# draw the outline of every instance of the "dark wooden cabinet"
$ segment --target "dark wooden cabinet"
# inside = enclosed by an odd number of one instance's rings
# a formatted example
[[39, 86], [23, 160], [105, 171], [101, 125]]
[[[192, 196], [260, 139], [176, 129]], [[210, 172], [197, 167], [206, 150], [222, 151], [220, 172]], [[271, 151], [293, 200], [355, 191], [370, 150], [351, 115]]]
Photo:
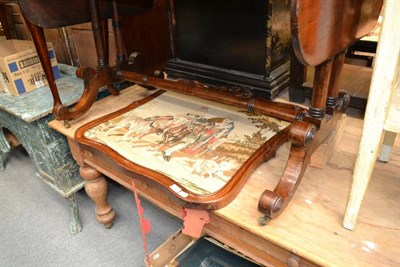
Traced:
[[288, 85], [289, 76], [290, 40], [290, 1], [282, 0], [277, 1], [257, 0], [221, 0], [217, 1], [209, 0], [170, 0], [169, 4], [171, 49], [172, 57], [167, 64], [166, 71], [171, 77], [194, 79], [204, 82], [217, 85], [249, 87], [257, 94], [267, 98], [272, 98]]

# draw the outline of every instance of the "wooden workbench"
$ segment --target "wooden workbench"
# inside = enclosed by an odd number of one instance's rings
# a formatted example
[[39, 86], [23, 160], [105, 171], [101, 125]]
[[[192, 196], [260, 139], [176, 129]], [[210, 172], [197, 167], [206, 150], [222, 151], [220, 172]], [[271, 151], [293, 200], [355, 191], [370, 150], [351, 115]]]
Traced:
[[[309, 167], [292, 201], [282, 215], [265, 226], [259, 226], [257, 220], [262, 215], [257, 209], [258, 200], [264, 188], [273, 188], [279, 179], [288, 155], [289, 146], [283, 145], [277, 152], [277, 157], [262, 165], [256, 170], [235, 200], [225, 207], [210, 214], [211, 222], [205, 226], [205, 232], [265, 265], [280, 266], [287, 264], [291, 266], [311, 266], [315, 264], [326, 266], [400, 266], [400, 260], [400, 171], [400, 139], [396, 142], [393, 150], [392, 159], [389, 163], [377, 163], [359, 218], [358, 227], [352, 232], [341, 227], [351, 182], [352, 175], [362, 124], [362, 119], [347, 115], [345, 129], [340, 144], [327, 166], [323, 169]], [[59, 121], [50, 121], [50, 126], [68, 137], [72, 151], [74, 152], [74, 133], [79, 126], [95, 118], [119, 109], [148, 94], [146, 90], [137, 86], [133, 86], [115, 97], [108, 97], [97, 102], [85, 116], [71, 123], [69, 130]], [[163, 193], [140, 180], [135, 183], [142, 196], [174, 215], [179, 216], [182, 210]], [[105, 166], [95, 166], [99, 171], [130, 189], [129, 184], [124, 181], [119, 174]], [[302, 265], [296, 265], [301, 257]], [[96, 162], [88, 162], [89, 165], [96, 165]]]

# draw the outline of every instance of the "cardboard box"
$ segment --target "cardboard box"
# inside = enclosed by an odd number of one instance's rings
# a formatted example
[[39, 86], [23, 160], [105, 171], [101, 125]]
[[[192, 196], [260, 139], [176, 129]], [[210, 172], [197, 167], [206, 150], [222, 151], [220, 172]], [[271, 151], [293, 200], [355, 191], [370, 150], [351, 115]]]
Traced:
[[[12, 95], [19, 95], [47, 85], [48, 83], [34, 45], [32, 41], [18, 40], [8, 40], [0, 42], [0, 91], [5, 91]], [[51, 43], [47, 43], [50, 58], [53, 71], [54, 78], [57, 79], [61, 77], [54, 51]]]
[[149, 257], [144, 259], [146, 267], [174, 267], [178, 266], [182, 267], [203, 266], [235, 266], [258, 267], [262, 265], [244, 256], [243, 254], [211, 237], [202, 237], [197, 240], [189, 236], [182, 233], [182, 229], [179, 229], [176, 233], [171, 236], [161, 245], [149, 255]]

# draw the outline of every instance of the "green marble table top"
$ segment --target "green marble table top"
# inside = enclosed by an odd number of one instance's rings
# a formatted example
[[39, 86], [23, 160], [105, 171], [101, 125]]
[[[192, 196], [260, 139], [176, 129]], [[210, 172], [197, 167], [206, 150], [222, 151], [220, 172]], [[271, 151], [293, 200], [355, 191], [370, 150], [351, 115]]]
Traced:
[[[0, 110], [3, 110], [29, 123], [41, 118], [52, 113], [53, 103], [53, 98], [49, 86], [45, 86], [32, 91], [31, 91], [19, 96], [12, 96], [4, 92], [0, 92]], [[76, 103], [82, 95], [84, 84], [82, 80], [75, 76], [76, 67], [70, 66], [63, 64], [59, 64], [61, 74], [61, 78], [56, 81], [61, 100], [64, 105], [70, 105]]]

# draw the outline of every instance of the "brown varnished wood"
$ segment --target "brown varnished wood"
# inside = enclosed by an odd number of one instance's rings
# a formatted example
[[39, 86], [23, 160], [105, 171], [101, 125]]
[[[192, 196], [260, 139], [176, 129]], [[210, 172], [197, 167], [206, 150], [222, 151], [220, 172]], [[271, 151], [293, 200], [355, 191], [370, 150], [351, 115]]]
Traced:
[[315, 76], [314, 80], [313, 91], [310, 108], [309, 109], [309, 113], [312, 117], [321, 118], [325, 115], [326, 105], [326, 98], [328, 93], [328, 89], [332, 64], [332, 60], [327, 60], [321, 64], [316, 67], [315, 72]]
[[66, 121], [75, 119], [83, 115], [91, 106], [95, 100], [101, 86], [107, 86], [111, 93], [115, 95], [119, 93], [113, 88], [112, 83], [111, 68], [104, 64], [108, 62], [104, 60], [105, 53], [104, 46], [104, 36], [101, 30], [102, 26], [101, 22], [98, 18], [96, 11], [96, 1], [92, 1], [93, 9], [93, 18], [96, 26], [100, 32], [95, 33], [96, 46], [99, 57], [99, 70], [97, 73], [89, 68], [80, 68], [77, 72], [77, 76], [82, 78], [85, 84], [82, 96], [73, 108], [69, 108], [63, 105], [59, 95], [53, 74], [44, 34], [43, 28], [33, 24], [27, 19], [25, 20], [30, 31], [47, 79], [53, 98], [53, 113], [57, 119], [67, 120]]
[[123, 30], [123, 36], [127, 54], [128, 56], [135, 52], [141, 53], [143, 56], [143, 68], [140, 73], [152, 74], [156, 70], [163, 70], [167, 61], [171, 58], [170, 42], [168, 32], [168, 17], [166, 4], [166, 0], [155, 0], [153, 8], [149, 9], [148, 12], [143, 13], [132, 16], [121, 16], [121, 27]]
[[326, 105], [331, 107], [336, 105], [338, 100], [339, 94], [340, 85], [342, 73], [342, 69], [344, 64], [345, 56], [345, 50], [338, 54], [334, 57], [331, 71], [328, 89], [327, 100]]
[[[338, 82], [331, 80], [340, 77], [342, 59], [340, 53], [371, 25], [376, 11], [368, 9], [370, 0], [356, 0], [352, 9], [348, 7], [348, 3], [327, 1], [318, 3], [317, 7], [311, 5], [307, 0], [300, 2], [293, 0], [293, 35], [296, 54], [303, 63], [315, 64], [317, 69], [311, 106], [307, 116], [302, 108], [292, 105], [265, 101], [254, 97], [248, 90], [233, 90], [225, 89], [220, 91], [195, 81], [170, 81], [148, 76], [117, 68], [111, 74], [111, 69], [100, 60], [104, 57], [104, 36], [101, 32], [101, 7], [96, 8], [96, 0], [92, 0], [92, 14], [97, 50], [99, 57], [99, 72], [87, 71], [86, 80], [89, 88], [88, 93], [84, 98], [92, 100], [93, 96], [91, 92], [97, 91], [100, 84], [110, 85], [114, 79], [129, 80], [144, 86], [149, 86], [177, 92], [244, 108], [294, 123], [291, 127], [283, 130], [264, 144], [244, 163], [225, 186], [215, 193], [199, 195], [191, 192], [185, 199], [170, 189], [175, 182], [163, 174], [129, 161], [107, 146], [85, 138], [84, 133], [94, 126], [139, 106], [156, 97], [164, 91], [158, 92], [151, 96], [136, 102], [126, 108], [85, 125], [76, 132], [75, 138], [83, 150], [83, 162], [103, 162], [118, 172], [129, 177], [139, 173], [144, 177], [161, 188], [183, 206], [200, 209], [218, 209], [228, 204], [238, 193], [253, 171], [264, 161], [274, 156], [277, 148], [289, 139], [292, 143], [288, 160], [280, 180], [274, 190], [266, 190], [260, 198], [259, 209], [269, 218], [275, 218], [284, 210], [299, 185], [307, 166], [311, 154], [315, 149], [333, 129], [345, 102], [341, 100], [335, 105], [330, 106], [329, 116], [325, 115], [327, 96], [337, 94]], [[342, 16], [341, 12], [346, 14], [348, 10], [358, 11], [350, 19]], [[114, 20], [118, 19], [118, 10], [114, 8]], [[88, 108], [87, 103], [82, 102], [82, 107], [78, 111]], [[68, 118], [68, 109], [62, 117]], [[346, 24], [346, 29], [341, 28], [342, 23]], [[342, 42], [331, 41], [336, 38]], [[354, 10], [355, 6], [362, 9]], [[95, 83], [90, 84], [95, 78]]]
[[[20, 6], [25, 17], [36, 25], [45, 28], [55, 28], [73, 25], [92, 21], [91, 20], [91, 10], [89, 1], [80, 1], [82, 0], [75, 1], [53, 0], [50, 1], [46, 0], [16, 0]], [[120, 0], [121, 11], [123, 15], [132, 15], [144, 12], [153, 6], [153, 0], [137, 0], [133, 1], [127, 0]], [[113, 10], [111, 1], [105, 0], [99, 0], [99, 10], [100, 18], [105, 19], [112, 17]]]
[[121, 21], [119, 7], [116, 0], [112, 0], [113, 15], [112, 16], [112, 25], [114, 30], [114, 34], [116, 43], [117, 54], [116, 58], [117, 64], [119, 64], [126, 61], [127, 59], [126, 51], [124, 42], [123, 41], [121, 25]]
[[98, 67], [100, 70], [106, 66], [108, 62], [108, 56], [106, 59], [105, 40], [105, 36], [104, 31], [105, 33], [104, 25], [101, 18], [100, 17], [100, 10], [98, 0], [90, 0], [90, 6], [89, 11], [90, 9], [91, 15], [92, 29], [95, 43], [98, 61]]
[[231, 91], [202, 84], [198, 82], [185, 80], [183, 81], [171, 81], [148, 76], [141, 74], [123, 70], [117, 70], [116, 75], [118, 78], [131, 81], [144, 86], [150, 86], [161, 89], [173, 91], [184, 94], [198, 97], [230, 105], [234, 105], [239, 107], [246, 108], [251, 111], [255, 111], [287, 121], [293, 121], [299, 118], [305, 110], [298, 106], [290, 104], [274, 102], [259, 98], [253, 97], [251, 93], [245, 90], [241, 91]]
[[[292, 26], [292, 38], [295, 54], [302, 64], [316, 66], [311, 104], [307, 115], [302, 123], [293, 123], [288, 136], [292, 143], [287, 163], [281, 178], [273, 191], [267, 190], [260, 197], [258, 209], [266, 215], [261, 223], [278, 216], [288, 204], [301, 181], [312, 153], [334, 128], [338, 119], [347, 106], [349, 99], [346, 94], [342, 94], [338, 102], [337, 99], [339, 93], [340, 77], [344, 59], [344, 52], [348, 46], [372, 30], [380, 13], [382, 1], [364, 0], [347, 1], [343, 0], [292, 0], [291, 20]], [[327, 102], [330, 107], [326, 116]], [[317, 127], [318, 131], [314, 133]]]
[[350, 1], [346, 0], [292, 0], [291, 11], [291, 17], [292, 39], [295, 52], [299, 60], [305, 65], [316, 66], [333, 57], [345, 49], [357, 40], [371, 32], [376, 24], [382, 6], [383, 0], [354, 0]]
[[108, 229], [112, 226], [115, 216], [115, 212], [110, 205], [107, 200], [108, 185], [101, 173], [88, 165], [84, 164], [84, 165], [80, 167], [80, 174], [85, 180], [85, 190], [89, 196], [93, 199], [96, 205], [96, 218], [99, 222], [104, 224]]
[[106, 66], [109, 65], [109, 34], [108, 23], [107, 19], [101, 19], [101, 25], [103, 33], [103, 37], [104, 57], [104, 62]]
[[86, 131], [95, 126], [127, 112], [144, 104], [153, 99], [166, 91], [161, 90], [145, 98], [135, 102], [123, 109], [93, 121], [79, 128], [75, 134], [75, 140], [83, 146], [85, 150], [85, 159], [97, 161], [105, 161], [119, 172], [134, 178], [138, 174], [150, 180], [155, 184], [173, 197], [183, 206], [190, 208], [213, 210], [221, 208], [230, 203], [239, 192], [255, 169], [262, 163], [273, 156], [275, 152], [282, 144], [288, 140], [289, 126], [275, 135], [265, 143], [239, 168], [226, 185], [216, 192], [209, 194], [198, 194], [188, 191], [188, 196], [184, 198], [171, 189], [171, 186], [177, 182], [157, 171], [142, 166], [128, 160], [109, 147], [101, 143], [85, 138], [84, 135]]
[[[293, 124], [289, 136], [292, 143], [291, 146], [288, 159], [280, 180], [273, 191], [269, 190], [265, 190], [262, 194], [259, 200], [258, 209], [265, 214], [265, 219], [267, 220], [276, 218], [282, 213], [289, 203], [297, 189], [309, 164], [310, 156], [326, 137], [335, 129], [340, 113], [337, 113], [336, 116], [329, 118], [324, 118], [321, 122], [319, 130], [314, 134], [315, 127], [312, 123], [302, 122], [298, 125]], [[310, 136], [311, 140], [307, 138], [303, 138], [300, 136]]]
[[[77, 70], [77, 76], [84, 80], [84, 88], [82, 96], [79, 100], [73, 107], [69, 108], [61, 103], [61, 101], [54, 103], [53, 113], [57, 119], [68, 121], [75, 119], [80, 117], [87, 112], [94, 102], [95, 101], [100, 88], [103, 86], [108, 86], [112, 84], [111, 75], [111, 71], [110, 67], [106, 67], [101, 70], [96, 71], [88, 67], [82, 67]], [[51, 90], [56, 90], [57, 88]]]
[[[99, 0], [90, 0], [89, 5], [90, 15], [98, 59], [98, 73], [94, 73], [87, 68], [82, 68], [78, 70], [77, 75], [85, 80], [85, 86], [82, 96], [74, 107], [70, 109], [63, 105], [59, 96], [51, 68], [50, 60], [47, 52], [47, 48], [43, 31], [43, 28], [31, 22], [27, 13], [25, 17], [28, 27], [31, 32], [34, 42], [44, 69], [45, 74], [49, 82], [49, 86], [53, 96], [53, 114], [58, 118], [66, 121], [75, 119], [83, 115], [91, 106], [95, 100], [101, 86], [106, 86], [112, 95], [117, 95], [118, 91], [114, 88], [111, 70], [108, 60], [108, 37], [107, 22], [105, 18], [101, 16]], [[113, 19], [119, 19], [118, 10], [113, 8]], [[53, 10], [53, 13], [61, 12], [61, 5], [57, 10]], [[20, 1], [20, 5], [23, 4], [24, 1]], [[42, 4], [39, 0], [37, 5]], [[119, 39], [121, 44], [121, 35]], [[33, 0], [30, 4], [35, 3]], [[56, 0], [53, 4], [57, 2]]]
[[53, 98], [53, 112], [55, 115], [57, 111], [62, 105], [62, 103], [56, 86], [54, 77], [49, 56], [45, 39], [44, 32], [43, 28], [37, 26], [32, 23], [28, 20], [26, 20], [27, 27], [31, 33], [34, 43], [36, 49], [39, 57], [50, 88]]

